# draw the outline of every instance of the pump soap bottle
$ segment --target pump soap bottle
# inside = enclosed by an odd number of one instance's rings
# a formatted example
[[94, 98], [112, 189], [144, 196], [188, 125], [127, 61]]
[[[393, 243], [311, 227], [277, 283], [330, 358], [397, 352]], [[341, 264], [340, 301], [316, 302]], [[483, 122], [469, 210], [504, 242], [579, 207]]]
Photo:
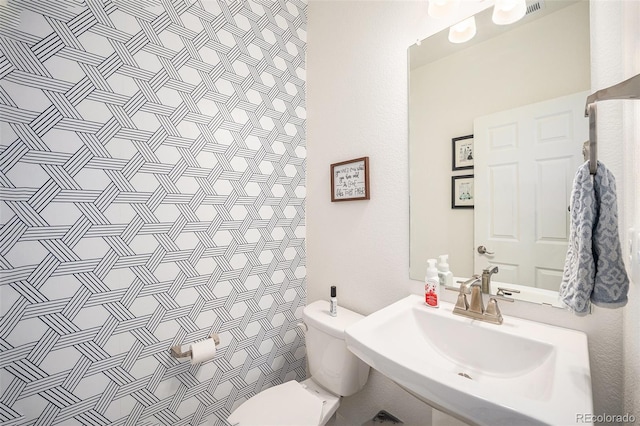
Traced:
[[436, 268], [436, 259], [427, 259], [428, 266], [426, 274], [425, 283], [425, 302], [427, 306], [434, 307], [439, 307], [440, 289], [440, 285], [438, 277], [438, 272]]
[[440, 255], [439, 258], [439, 262], [437, 266], [440, 285], [449, 286], [449, 287], [453, 286], [453, 275], [450, 269], [448, 262], [448, 255]]

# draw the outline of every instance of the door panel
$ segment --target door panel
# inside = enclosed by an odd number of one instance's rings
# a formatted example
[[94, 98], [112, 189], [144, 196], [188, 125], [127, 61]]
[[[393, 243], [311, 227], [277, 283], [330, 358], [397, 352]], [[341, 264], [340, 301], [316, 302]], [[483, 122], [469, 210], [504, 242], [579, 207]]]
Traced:
[[588, 92], [568, 96], [526, 106], [478, 118], [474, 122], [475, 158], [475, 199], [474, 230], [475, 246], [483, 245], [495, 255], [475, 253], [474, 270], [479, 272], [486, 267], [496, 265], [501, 270], [494, 280], [555, 290], [559, 288], [566, 252], [569, 233], [569, 215], [568, 208], [573, 177], [578, 166], [583, 163], [582, 145], [588, 138], [588, 122], [584, 117], [584, 101]]

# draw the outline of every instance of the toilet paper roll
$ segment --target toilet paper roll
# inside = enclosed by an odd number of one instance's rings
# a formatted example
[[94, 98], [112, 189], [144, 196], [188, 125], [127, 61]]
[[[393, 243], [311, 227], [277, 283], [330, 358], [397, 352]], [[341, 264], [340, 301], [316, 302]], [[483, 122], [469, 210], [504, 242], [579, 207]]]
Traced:
[[216, 344], [214, 340], [209, 338], [205, 340], [191, 344], [190, 348], [192, 353], [191, 356], [191, 364], [196, 364], [213, 359], [216, 353]]

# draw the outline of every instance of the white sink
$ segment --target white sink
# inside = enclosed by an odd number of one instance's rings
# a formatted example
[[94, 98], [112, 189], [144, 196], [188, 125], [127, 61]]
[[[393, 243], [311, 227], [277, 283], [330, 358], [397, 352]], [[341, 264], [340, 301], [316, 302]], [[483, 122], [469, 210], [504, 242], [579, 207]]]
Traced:
[[507, 316], [501, 326], [453, 315], [453, 304], [444, 302], [436, 309], [425, 306], [422, 296], [411, 295], [370, 315], [346, 329], [346, 341], [349, 349], [372, 367], [427, 403], [470, 424], [487, 425], [557, 425], [577, 424], [577, 414], [593, 414], [590, 370], [586, 335], [580, 332]]

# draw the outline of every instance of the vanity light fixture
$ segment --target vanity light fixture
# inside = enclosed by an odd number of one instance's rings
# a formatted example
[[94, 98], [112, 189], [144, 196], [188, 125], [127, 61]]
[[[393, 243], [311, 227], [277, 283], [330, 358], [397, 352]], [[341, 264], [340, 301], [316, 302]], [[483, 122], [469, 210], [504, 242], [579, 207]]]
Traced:
[[434, 18], [440, 19], [451, 15], [457, 8], [461, 0], [429, 0], [428, 9], [428, 15]]
[[476, 23], [475, 18], [476, 17], [472, 16], [464, 20], [457, 24], [450, 27], [449, 32], [448, 40], [453, 43], [463, 43], [468, 41], [472, 39], [476, 34]]
[[[512, 24], [523, 18], [527, 13], [527, 5], [526, 0], [495, 0], [492, 16], [492, 21], [498, 25], [507, 25]], [[475, 16], [470, 17], [450, 27], [448, 39], [451, 43], [463, 43], [472, 39], [476, 34], [476, 27]], [[437, 18], [443, 18], [451, 15], [459, 5], [460, 0], [429, 0], [428, 14], [432, 17]], [[536, 6], [532, 11], [539, 10], [543, 1], [540, 0], [532, 5]]]
[[508, 25], [516, 22], [525, 16], [527, 8], [525, 0], [496, 0], [493, 11], [492, 18], [493, 22], [498, 25]]

